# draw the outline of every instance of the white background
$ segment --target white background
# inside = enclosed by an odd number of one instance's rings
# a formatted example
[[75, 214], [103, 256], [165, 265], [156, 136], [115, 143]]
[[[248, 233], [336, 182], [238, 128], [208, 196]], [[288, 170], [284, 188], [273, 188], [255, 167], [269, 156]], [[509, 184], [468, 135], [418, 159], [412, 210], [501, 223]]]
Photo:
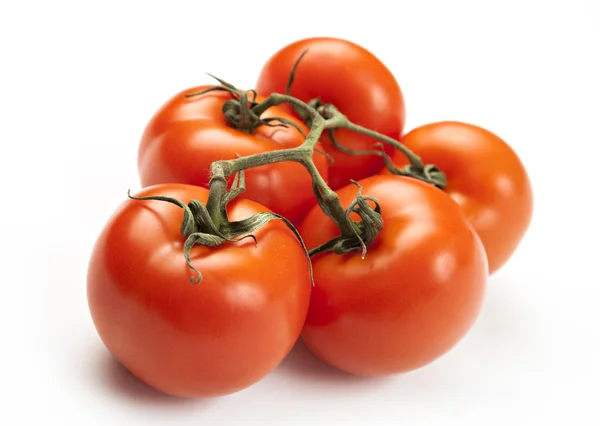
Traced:
[[[366, 1], [241, 2], [126, 2], [6, 1], [0, 7], [0, 102], [2, 207], [1, 211], [0, 374], [0, 424], [168, 425], [332, 425], [471, 425], [546, 424], [551, 420], [574, 425], [598, 424], [600, 316], [598, 169], [600, 109], [600, 13], [598, 1]], [[454, 119], [476, 123], [498, 133], [517, 150], [530, 172], [535, 194], [535, 216], [529, 232], [513, 259], [490, 280], [487, 300], [478, 322], [465, 339], [447, 355], [419, 371], [383, 380], [357, 380], [327, 368], [298, 347], [279, 369], [251, 389], [218, 400], [188, 401], [167, 397], [141, 384], [109, 358], [90, 321], [85, 292], [85, 275], [91, 246], [108, 216], [125, 197], [128, 188], [138, 189], [136, 161], [138, 139], [149, 117], [167, 98], [187, 87], [209, 82], [207, 71], [247, 88], [254, 83], [262, 64], [273, 52], [296, 39], [318, 35], [346, 38], [365, 46], [382, 59], [398, 78], [406, 97], [409, 129], [433, 120]]]

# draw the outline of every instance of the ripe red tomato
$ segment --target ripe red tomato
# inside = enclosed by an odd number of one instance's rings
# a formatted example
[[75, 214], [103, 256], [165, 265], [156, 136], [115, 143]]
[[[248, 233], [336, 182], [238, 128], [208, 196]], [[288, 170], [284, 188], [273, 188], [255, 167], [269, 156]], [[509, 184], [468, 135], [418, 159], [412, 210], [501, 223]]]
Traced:
[[[311, 295], [311, 303], [302, 336], [310, 350], [325, 362], [341, 370], [360, 376], [377, 376], [405, 372], [428, 364], [452, 348], [467, 332], [477, 318], [484, 297], [487, 274], [486, 256], [480, 240], [456, 204], [441, 191], [433, 186], [411, 178], [391, 176], [373, 176], [360, 181], [364, 194], [374, 197], [380, 202], [384, 227], [369, 247], [365, 259], [357, 252], [341, 255], [329, 252], [313, 256], [315, 286]], [[313, 208], [302, 223], [300, 229], [309, 250], [339, 235], [337, 228], [318, 208]], [[350, 185], [337, 191], [343, 205], [347, 207], [356, 196], [357, 187]]]
[[[403, 95], [398, 83], [388, 68], [369, 51], [349, 41], [333, 38], [308, 38], [288, 45], [273, 55], [264, 65], [256, 85], [256, 90], [265, 97], [274, 92], [285, 93], [288, 80], [294, 65], [302, 53], [308, 48], [308, 51], [299, 64], [291, 90], [291, 95], [306, 102], [318, 97], [322, 103], [332, 103], [353, 122], [396, 139], [402, 134], [405, 118], [405, 108]], [[350, 183], [350, 179], [358, 180], [378, 172], [383, 166], [383, 160], [376, 156], [355, 156], [343, 153], [333, 146], [326, 133], [321, 139], [322, 144], [335, 161], [330, 168], [329, 184], [334, 190]], [[344, 129], [335, 132], [335, 137], [338, 142], [348, 148], [356, 150], [371, 150], [376, 140]], [[291, 107], [286, 104], [283, 108], [290, 113], [294, 113]], [[387, 146], [390, 155], [393, 150]]]
[[[533, 207], [532, 189], [526, 169], [513, 149], [502, 139], [488, 130], [467, 123], [447, 121], [427, 124], [414, 129], [405, 135], [402, 140], [403, 144], [420, 156], [425, 164], [435, 164], [447, 176], [447, 186], [445, 190], [460, 206], [481, 238], [487, 253], [490, 273], [494, 273], [509, 260], [521, 241], [531, 222]], [[400, 152], [396, 152], [392, 158], [396, 165], [401, 166], [408, 164], [407, 160]], [[387, 168], [381, 174], [388, 174]]]
[[[288, 128], [263, 126], [258, 127], [253, 134], [248, 134], [230, 127], [226, 122], [222, 109], [225, 102], [233, 97], [227, 92], [214, 92], [189, 98], [184, 95], [201, 92], [211, 86], [203, 86], [188, 89], [176, 95], [165, 103], [150, 120], [143, 134], [139, 148], [138, 167], [142, 186], [173, 182], [196, 185], [208, 188], [211, 162], [299, 146], [305, 140], [300, 132], [292, 127]], [[246, 191], [243, 197], [256, 201], [296, 224], [316, 202], [312, 188], [311, 176], [299, 163], [285, 162], [262, 166], [246, 171]], [[263, 114], [260, 118], [282, 117], [294, 122], [308, 134], [308, 130], [301, 121], [274, 107]], [[315, 152], [313, 159], [324, 180], [328, 178], [328, 159], [322, 154]]]
[[[194, 286], [189, 279], [196, 274], [185, 263], [183, 251], [184, 238], [179, 230], [183, 216], [182, 209], [167, 202], [127, 200], [114, 214], [102, 231], [94, 247], [89, 266], [87, 290], [90, 311], [99, 335], [110, 352], [139, 379], [168, 394], [187, 398], [223, 395], [243, 389], [260, 380], [281, 362], [298, 339], [307, 312], [311, 288], [308, 260], [298, 240], [281, 220], [273, 220], [254, 232], [259, 244], [249, 239], [212, 248], [197, 245], [191, 251], [191, 263], [203, 274], [203, 280]], [[206, 203], [208, 191], [200, 187], [178, 184], [162, 184], [143, 189], [137, 196], [163, 195], [176, 198], [187, 204], [193, 198]], [[255, 213], [269, 210], [247, 198], [231, 201], [228, 207], [230, 220], [241, 220]]]

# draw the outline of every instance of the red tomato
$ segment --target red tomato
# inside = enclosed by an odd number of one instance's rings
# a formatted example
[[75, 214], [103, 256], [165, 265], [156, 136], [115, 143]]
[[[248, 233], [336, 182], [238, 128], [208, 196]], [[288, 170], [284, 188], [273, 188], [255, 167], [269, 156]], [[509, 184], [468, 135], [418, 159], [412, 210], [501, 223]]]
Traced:
[[[211, 162], [299, 146], [305, 138], [294, 128], [259, 126], [252, 135], [229, 127], [222, 111], [223, 103], [232, 98], [229, 93], [215, 92], [193, 97], [185, 97], [186, 94], [198, 93], [212, 86], [203, 86], [188, 89], [178, 94], [164, 104], [152, 118], [145, 128], [139, 149], [138, 166], [142, 186], [173, 182], [196, 185], [208, 188]], [[296, 224], [312, 206], [316, 204], [310, 174], [299, 163], [285, 162], [254, 168], [246, 171], [246, 193], [242, 196], [258, 202]], [[308, 129], [297, 119], [274, 107], [263, 114], [260, 118], [282, 117], [294, 122], [308, 134]], [[313, 159], [324, 180], [328, 178], [328, 158], [316, 152]]]
[[[302, 53], [308, 48], [308, 52], [302, 59], [297, 69], [291, 91], [291, 95], [306, 102], [318, 97], [322, 103], [332, 103], [353, 122], [396, 139], [402, 134], [405, 118], [405, 108], [403, 94], [395, 78], [387, 67], [369, 51], [349, 41], [332, 38], [309, 38], [287, 45], [272, 56], [263, 67], [256, 85], [256, 90], [266, 96], [274, 92], [285, 93], [288, 80], [294, 65]], [[334, 164], [330, 167], [329, 184], [334, 189], [347, 185], [351, 179], [358, 180], [378, 172], [383, 166], [383, 160], [376, 156], [355, 156], [343, 153], [333, 146], [325, 133], [321, 140], [325, 149], [334, 159]], [[335, 137], [338, 142], [346, 147], [356, 150], [371, 150], [376, 140], [347, 130], [342, 129], [335, 132]], [[290, 113], [294, 113], [291, 107], [287, 105], [282, 107]], [[393, 149], [387, 147], [388, 153], [392, 153]]]
[[[361, 259], [360, 252], [339, 255], [330, 252], [313, 256], [315, 286], [312, 293], [309, 311], [302, 337], [311, 351], [325, 362], [341, 370], [360, 376], [378, 376], [404, 372], [424, 366], [448, 351], [466, 334], [476, 319], [483, 301], [487, 276], [486, 256], [480, 240], [456, 204], [440, 190], [416, 179], [392, 176], [373, 176], [359, 182], [363, 187], [363, 194], [377, 198], [382, 208], [383, 229], [369, 247], [365, 258]], [[337, 227], [316, 207], [307, 216], [300, 229], [308, 248], [314, 248], [338, 235]], [[356, 196], [357, 187], [350, 185], [338, 191], [342, 204], [347, 207]]]
[[[488, 130], [466, 123], [448, 121], [432, 123], [416, 128], [405, 135], [402, 140], [403, 144], [421, 157], [424, 163], [436, 165], [447, 176], [447, 186], [445, 190], [460, 206], [481, 238], [487, 253], [490, 273], [495, 272], [508, 261], [516, 249], [527, 230], [531, 221], [533, 209], [532, 189], [526, 169], [513, 149], [502, 139]], [[392, 158], [396, 165], [401, 166], [408, 164], [406, 159], [400, 152], [396, 152]], [[381, 173], [388, 174], [387, 168]]]
[[[194, 286], [189, 279], [196, 275], [185, 263], [183, 250], [184, 238], [179, 231], [183, 216], [182, 209], [167, 202], [127, 200], [115, 213], [102, 231], [94, 247], [88, 271], [88, 300], [93, 321], [102, 340], [111, 353], [138, 378], [165, 393], [186, 398], [223, 395], [243, 389], [260, 380], [281, 362], [298, 339], [307, 312], [311, 288], [308, 260], [298, 240], [281, 220], [273, 220], [254, 232], [259, 244], [249, 239], [212, 248], [196, 246], [192, 249], [191, 262], [203, 274], [203, 280]], [[186, 203], [193, 199], [207, 202], [208, 190], [199, 187], [179, 184], [164, 184], [145, 188], [137, 196], [160, 195], [174, 197]], [[255, 213], [268, 210], [255, 202], [245, 199], [231, 201], [228, 208], [230, 220], [241, 220]]]

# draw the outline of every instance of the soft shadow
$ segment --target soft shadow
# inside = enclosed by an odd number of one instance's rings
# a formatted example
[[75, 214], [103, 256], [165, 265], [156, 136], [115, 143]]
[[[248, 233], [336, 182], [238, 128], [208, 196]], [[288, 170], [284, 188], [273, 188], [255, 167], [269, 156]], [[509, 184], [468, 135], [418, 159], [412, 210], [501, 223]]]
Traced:
[[112, 393], [116, 393], [127, 398], [132, 401], [139, 404], [163, 407], [175, 406], [179, 407], [186, 406], [190, 407], [195, 406], [209, 405], [216, 402], [218, 399], [187, 399], [174, 397], [163, 393], [151, 387], [140, 380], [108, 353], [101, 360], [101, 364], [98, 370], [102, 382], [108, 389]]
[[367, 383], [372, 385], [385, 383], [389, 381], [389, 377], [368, 378], [355, 376], [337, 369], [325, 363], [312, 354], [303, 341], [299, 339], [295, 346], [282, 363], [276, 370], [278, 375], [286, 376], [295, 380], [325, 383], [332, 385], [340, 384], [345, 386], [350, 385], [364, 386]]

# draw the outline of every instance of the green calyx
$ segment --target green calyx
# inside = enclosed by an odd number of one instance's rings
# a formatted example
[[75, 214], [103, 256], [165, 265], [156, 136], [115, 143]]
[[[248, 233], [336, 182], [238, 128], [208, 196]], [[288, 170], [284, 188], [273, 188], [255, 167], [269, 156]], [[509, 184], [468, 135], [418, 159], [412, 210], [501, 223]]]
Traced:
[[376, 146], [380, 148], [380, 154], [384, 160], [385, 167], [394, 175], [410, 177], [433, 185], [442, 190], [446, 189], [447, 181], [446, 175], [438, 169], [438, 167], [432, 164], [422, 165], [409, 164], [400, 169], [395, 165], [390, 157], [386, 153], [381, 143], [377, 143]]
[[[328, 252], [333, 252], [337, 254], [344, 254], [356, 251], [361, 251], [361, 256], [364, 260], [367, 252], [367, 248], [374, 240], [383, 228], [383, 220], [381, 214], [381, 208], [378, 202], [375, 198], [362, 195], [362, 186], [357, 182], [352, 179], [351, 183], [358, 187], [356, 198], [350, 205], [346, 211], [345, 217], [346, 221], [350, 223], [353, 233], [349, 235], [341, 235], [313, 249], [309, 252], [311, 256], [321, 253]], [[323, 198], [316, 187], [315, 192], [319, 204], [324, 213], [333, 220], [336, 221], [326, 204], [323, 202]], [[350, 217], [354, 213], [360, 217], [361, 221], [355, 221]], [[368, 201], [375, 203], [373, 208]]]
[[397, 175], [411, 177], [415, 179], [420, 180], [433, 185], [440, 189], [444, 190], [447, 184], [447, 180], [445, 174], [438, 169], [437, 166], [430, 164], [418, 169], [412, 165], [407, 165], [400, 169], [399, 169], [390, 163], [385, 165], [391, 173]]
[[185, 239], [184, 248], [184, 258], [189, 268], [193, 270], [196, 275], [190, 278], [191, 284], [199, 284], [202, 280], [202, 275], [191, 263], [191, 250], [196, 245], [202, 245], [208, 247], [215, 247], [227, 242], [234, 243], [250, 237], [258, 245], [258, 240], [252, 233], [274, 219], [282, 220], [292, 231], [300, 243], [309, 261], [311, 284], [313, 280], [312, 267], [307, 249], [297, 229], [285, 218], [275, 213], [269, 212], [260, 212], [240, 221], [228, 221], [226, 208], [229, 203], [245, 191], [244, 171], [236, 173], [230, 190], [223, 193], [220, 198], [219, 211], [211, 217], [208, 209], [203, 203], [197, 200], [191, 200], [187, 205], [178, 199], [164, 196], [133, 197], [128, 190], [129, 199], [140, 201], [151, 200], [169, 202], [182, 208], [184, 215], [180, 230]]
[[260, 118], [265, 111], [262, 107], [256, 100], [257, 94], [255, 90], [242, 91], [238, 89], [233, 85], [215, 76], [207, 74], [219, 82], [222, 86], [215, 86], [200, 92], [186, 95], [186, 97], [194, 97], [217, 91], [222, 91], [230, 93], [232, 97], [223, 104], [222, 110], [225, 120], [229, 126], [245, 133], [252, 134], [259, 126], [280, 127], [286, 127], [293, 126], [303, 137], [307, 137], [303, 130], [295, 123], [283, 117], [276, 117]]

